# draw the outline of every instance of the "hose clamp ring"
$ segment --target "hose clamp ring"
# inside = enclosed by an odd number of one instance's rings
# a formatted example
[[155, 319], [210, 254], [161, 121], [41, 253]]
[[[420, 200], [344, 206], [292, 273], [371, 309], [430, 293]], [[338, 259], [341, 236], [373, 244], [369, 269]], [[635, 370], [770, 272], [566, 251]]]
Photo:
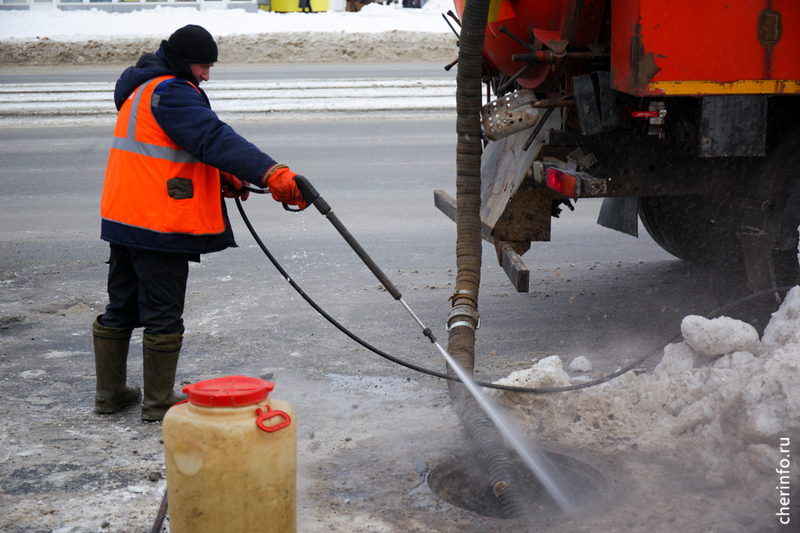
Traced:
[[448, 332], [453, 328], [461, 326], [468, 327], [471, 329], [476, 330], [475, 326], [473, 326], [472, 322], [464, 321], [458, 321], [448, 325], [446, 329]]
[[461, 290], [455, 290], [451, 296], [449, 300], [453, 300], [459, 296], [468, 296], [472, 298], [473, 299], [477, 300], [477, 295], [473, 291], [460, 289]]
[[[480, 329], [480, 316], [477, 310], [473, 307], [465, 305], [460, 305], [452, 308], [448, 316], [446, 330], [449, 332], [453, 327], [462, 326], [467, 326], [474, 330]], [[460, 320], [454, 320], [458, 318], [463, 318]], [[464, 320], [465, 317], [468, 320]]]
[[473, 307], [477, 308], [478, 302], [478, 297], [476, 293], [471, 290], [455, 290], [451, 296], [450, 296], [449, 300], [454, 303], [461, 298], [466, 299], [472, 301]]

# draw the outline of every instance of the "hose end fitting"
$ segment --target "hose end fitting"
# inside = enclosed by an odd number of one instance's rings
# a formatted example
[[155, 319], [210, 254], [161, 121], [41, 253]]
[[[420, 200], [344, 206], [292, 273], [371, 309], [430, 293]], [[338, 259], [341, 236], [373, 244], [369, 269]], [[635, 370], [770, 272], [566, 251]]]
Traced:
[[456, 305], [451, 310], [448, 316], [447, 323], [447, 331], [449, 332], [452, 328], [460, 326], [467, 326], [474, 330], [480, 329], [480, 317], [478, 311], [474, 307], [467, 305]]

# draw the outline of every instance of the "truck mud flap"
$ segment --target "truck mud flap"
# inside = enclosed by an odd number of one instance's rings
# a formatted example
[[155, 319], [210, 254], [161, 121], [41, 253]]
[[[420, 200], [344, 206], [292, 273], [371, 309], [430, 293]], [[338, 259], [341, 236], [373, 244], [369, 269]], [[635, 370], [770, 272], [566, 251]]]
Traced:
[[597, 223], [604, 227], [630, 235], [638, 238], [638, 205], [639, 201], [638, 197], [609, 197], [604, 199], [598, 216]]

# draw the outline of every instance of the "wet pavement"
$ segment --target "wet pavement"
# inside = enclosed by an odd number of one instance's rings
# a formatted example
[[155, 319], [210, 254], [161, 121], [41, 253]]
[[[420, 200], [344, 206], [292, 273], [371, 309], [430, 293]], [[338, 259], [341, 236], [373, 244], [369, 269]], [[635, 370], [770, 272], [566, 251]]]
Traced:
[[[165, 487], [160, 423], [142, 423], [136, 410], [101, 417], [92, 412], [94, 382], [90, 325], [104, 307], [107, 245], [99, 240], [99, 197], [108, 131], [100, 127], [6, 129], [2, 134], [4, 168], [0, 172], [0, 388], [3, 425], [0, 429], [0, 530], [11, 532], [149, 531]], [[398, 367], [364, 350], [318, 316], [267, 263], [229, 203], [240, 248], [208, 256], [190, 269], [185, 340], [177, 377], [183, 384], [236, 373], [275, 381], [274, 397], [291, 402], [298, 415], [298, 531], [479, 532], [508, 530], [510, 523], [462, 510], [436, 497], [424, 482], [424, 470], [467, 448], [442, 381]], [[590, 358], [596, 373], [607, 373], [648, 351], [657, 351], [677, 333], [683, 315], [706, 312], [731, 299], [736, 290], [714, 276], [694, 270], [671, 258], [644, 235], [638, 240], [593, 225], [600, 202], [580, 201], [577, 210], [553, 222], [553, 243], [537, 243], [523, 258], [531, 269], [531, 291], [516, 294], [486, 244], [480, 303], [482, 319], [477, 346], [477, 378], [494, 381], [547, 355]], [[440, 187], [454, 193], [454, 123], [449, 120], [407, 121], [332, 121], [243, 123], [241, 132], [309, 177], [351, 232], [399, 288], [405, 300], [440, 339], [447, 339], [443, 327], [455, 278], [455, 226], [433, 207], [432, 191]], [[387, 294], [320, 214], [289, 215], [268, 198], [253, 198], [244, 204], [257, 229], [293, 278], [327, 311], [366, 340], [392, 354], [440, 371], [443, 361], [402, 307]], [[679, 511], [652, 514], [660, 528], [648, 528], [648, 516], [605, 518], [603, 507], [548, 525], [513, 524], [514, 531], [645, 531], [673, 531]], [[581, 450], [560, 450], [557, 441], [547, 441], [546, 448], [579, 456], [609, 476], [616, 494], [627, 497], [636, 491], [629, 474], [652, 457], [625, 466], [625, 458], [613, 454], [582, 457]], [[141, 384], [140, 333], [132, 341], [128, 376]], [[651, 370], [659, 357], [645, 363]]]

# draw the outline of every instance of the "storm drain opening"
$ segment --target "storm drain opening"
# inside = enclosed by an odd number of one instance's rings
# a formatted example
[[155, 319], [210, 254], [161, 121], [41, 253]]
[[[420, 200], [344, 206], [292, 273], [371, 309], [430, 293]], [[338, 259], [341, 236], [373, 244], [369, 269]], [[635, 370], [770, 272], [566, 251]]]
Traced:
[[[504, 487], [492, 487], [487, 474], [474, 454], [464, 453], [450, 458], [432, 468], [427, 477], [428, 486], [439, 498], [455, 506], [489, 518], [503, 518], [499, 501], [494, 492]], [[559, 487], [577, 511], [583, 511], [595, 505], [608, 496], [609, 483], [606, 477], [596, 468], [580, 460], [565, 455], [541, 450], [537, 452], [551, 463], [548, 468], [558, 480]], [[526, 519], [545, 521], [563, 516], [563, 511], [516, 453], [510, 450], [509, 455], [514, 465], [521, 494], [528, 505]]]

